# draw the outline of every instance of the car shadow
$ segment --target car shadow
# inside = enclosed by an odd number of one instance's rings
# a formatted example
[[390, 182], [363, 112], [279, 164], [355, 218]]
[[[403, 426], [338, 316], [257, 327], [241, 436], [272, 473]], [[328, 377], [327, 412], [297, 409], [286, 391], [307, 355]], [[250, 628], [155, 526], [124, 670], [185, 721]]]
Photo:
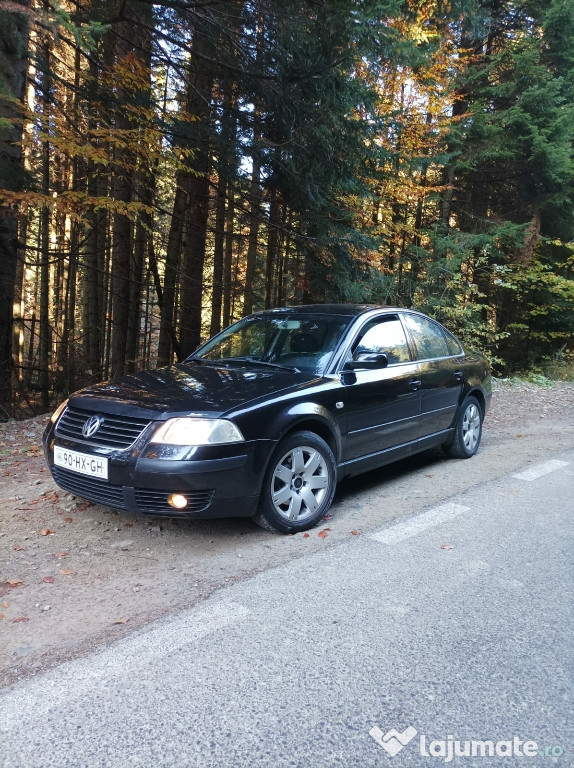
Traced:
[[357, 494], [371, 490], [388, 482], [400, 480], [418, 471], [431, 468], [449, 460], [439, 448], [426, 451], [356, 476], [342, 480], [338, 485], [333, 504], [344, 501]]

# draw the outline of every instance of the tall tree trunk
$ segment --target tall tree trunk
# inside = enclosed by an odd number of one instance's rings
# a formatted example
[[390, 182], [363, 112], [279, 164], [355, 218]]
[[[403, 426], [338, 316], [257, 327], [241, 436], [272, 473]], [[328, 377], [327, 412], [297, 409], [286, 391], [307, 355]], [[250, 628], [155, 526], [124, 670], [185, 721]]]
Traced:
[[[112, 325], [111, 348], [111, 376], [124, 375], [126, 368], [127, 339], [130, 310], [130, 277], [132, 254], [132, 224], [126, 214], [115, 212], [112, 221]], [[113, 166], [112, 196], [115, 200], [126, 204], [132, 202], [133, 173], [129, 171], [126, 162], [126, 151], [122, 151], [118, 158], [119, 149], [115, 147], [116, 161]], [[117, 36], [115, 43], [116, 61], [122, 66], [132, 46], [127, 41], [133, 38], [133, 33], [124, 22], [114, 25]], [[128, 113], [123, 109], [125, 101], [130, 98], [130, 94], [118, 87], [115, 121], [119, 134], [128, 133], [134, 127]]]
[[272, 189], [270, 195], [270, 202], [267, 244], [266, 273], [265, 290], [265, 309], [269, 309], [273, 307], [275, 294], [275, 281], [276, 267], [278, 259], [279, 233], [278, 224], [280, 204], [278, 195], [276, 189]]
[[252, 163], [252, 170], [249, 199], [250, 219], [246, 265], [244, 303], [243, 311], [245, 315], [250, 314], [253, 310], [255, 294], [255, 283], [257, 262], [258, 240], [261, 212], [261, 163], [258, 146], [261, 139], [261, 113], [256, 105], [254, 117]]
[[222, 127], [220, 139], [220, 149], [217, 167], [218, 179], [216, 191], [216, 205], [214, 243], [212, 300], [210, 335], [214, 335], [221, 330], [223, 297], [225, 234], [226, 206], [227, 194], [230, 175], [229, 160], [233, 129], [231, 114], [233, 91], [233, 83], [228, 78], [224, 85], [222, 104], [223, 113], [222, 118]]
[[207, 31], [197, 29], [194, 45], [197, 56], [191, 60], [188, 96], [189, 111], [196, 119], [191, 125], [191, 137], [195, 151], [193, 172], [189, 180], [189, 206], [186, 217], [186, 230], [184, 239], [181, 278], [180, 326], [179, 339], [181, 356], [186, 357], [200, 344], [201, 337], [203, 285], [203, 272], [206, 250], [210, 182], [209, 177], [211, 138], [210, 113], [212, 92], [214, 81], [214, 72], [208, 60], [213, 56], [213, 40]]
[[214, 244], [212, 300], [210, 330], [210, 337], [221, 331], [221, 321], [223, 297], [224, 246], [225, 242], [225, 216], [227, 181], [226, 177], [219, 175], [216, 193], [216, 206], [215, 223]]
[[228, 192], [227, 207], [225, 217], [225, 244], [223, 268], [223, 310], [222, 324], [225, 328], [230, 324], [232, 315], [231, 310], [233, 286], [233, 257], [235, 210], [235, 199], [232, 185], [229, 185]]
[[[130, 304], [128, 330], [126, 344], [126, 372], [133, 372], [137, 367], [141, 330], [140, 326], [141, 320], [142, 288], [148, 241], [148, 233], [152, 231], [153, 223], [151, 214], [146, 210], [139, 213], [135, 227], [134, 247], [130, 278]], [[147, 147], [142, 145], [140, 162], [141, 167], [137, 176], [137, 198], [151, 210], [154, 200], [154, 177], [150, 162], [146, 156]], [[152, 89], [151, 76], [151, 55], [152, 43], [150, 31], [146, 29], [142, 34], [141, 56], [143, 61], [146, 75], [146, 88], [150, 94]]]
[[[22, 124], [17, 122], [6, 123], [18, 119], [21, 115], [21, 104], [25, 94], [29, 27], [29, 18], [26, 12], [20, 13], [13, 9], [20, 4], [26, 11], [29, 7], [29, 0], [16, 0], [9, 11], [0, 10], [0, 76], [4, 81], [7, 96], [13, 98], [0, 97], [0, 157], [2, 161], [2, 186], [16, 190], [23, 188], [25, 177], [22, 167]], [[18, 254], [18, 224], [16, 212], [12, 208], [0, 205], [0, 302], [0, 419], [11, 413], [13, 364], [12, 353], [14, 287]]]
[[[182, 246], [184, 221], [189, 199], [189, 187], [190, 175], [188, 171], [178, 171], [176, 175], [176, 188], [166, 251], [163, 288], [160, 303], [161, 316], [160, 321], [157, 361], [158, 365], [169, 365], [172, 360], [172, 349], [175, 339], [175, 327], [174, 322], [177, 279]], [[179, 347], [175, 350], [179, 359]]]
[[[39, 319], [40, 323], [38, 359], [40, 396], [42, 409], [48, 410], [50, 402], [50, 369], [51, 333], [49, 308], [50, 302], [50, 209], [46, 203], [42, 208], [40, 219], [41, 240], [40, 259], [40, 310]], [[47, 42], [44, 49], [43, 72], [43, 93], [42, 100], [44, 128], [47, 134], [50, 115], [51, 64], [50, 43]], [[51, 180], [50, 175], [50, 159], [51, 149], [49, 140], [45, 138], [42, 142], [42, 192], [47, 198], [50, 193]]]

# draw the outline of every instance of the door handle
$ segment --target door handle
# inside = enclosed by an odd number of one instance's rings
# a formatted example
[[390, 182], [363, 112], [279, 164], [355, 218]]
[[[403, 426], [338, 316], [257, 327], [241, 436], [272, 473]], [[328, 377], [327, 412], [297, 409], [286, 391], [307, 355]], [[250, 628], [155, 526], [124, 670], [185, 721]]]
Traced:
[[454, 373], [454, 377], [457, 381], [461, 381], [463, 377], [463, 375], [462, 371], [457, 371]]
[[416, 391], [418, 390], [422, 383], [421, 380], [412, 379], [409, 383], [409, 386], [411, 390]]

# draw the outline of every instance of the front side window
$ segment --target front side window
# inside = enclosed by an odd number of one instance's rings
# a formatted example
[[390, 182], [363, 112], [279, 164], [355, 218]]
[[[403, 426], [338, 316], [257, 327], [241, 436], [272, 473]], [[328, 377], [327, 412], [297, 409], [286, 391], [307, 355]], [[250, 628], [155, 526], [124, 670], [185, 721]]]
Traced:
[[416, 355], [418, 360], [423, 360], [446, 357], [451, 354], [448, 349], [445, 337], [440, 326], [432, 321], [424, 317], [416, 315], [406, 314], [404, 317], [405, 323], [409, 329], [413, 338], [416, 349]]
[[371, 354], [386, 354], [390, 365], [410, 361], [410, 354], [406, 337], [401, 323], [398, 318], [390, 318], [383, 320], [373, 320], [364, 327], [353, 350], [353, 356], [364, 353]]

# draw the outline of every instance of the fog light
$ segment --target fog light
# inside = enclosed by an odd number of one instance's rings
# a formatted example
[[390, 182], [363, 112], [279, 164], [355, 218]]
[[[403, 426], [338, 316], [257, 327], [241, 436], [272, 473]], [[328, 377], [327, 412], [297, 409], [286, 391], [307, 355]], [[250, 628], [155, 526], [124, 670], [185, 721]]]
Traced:
[[184, 509], [188, 505], [188, 501], [185, 496], [180, 494], [175, 493], [169, 495], [167, 499], [169, 505], [177, 509]]

